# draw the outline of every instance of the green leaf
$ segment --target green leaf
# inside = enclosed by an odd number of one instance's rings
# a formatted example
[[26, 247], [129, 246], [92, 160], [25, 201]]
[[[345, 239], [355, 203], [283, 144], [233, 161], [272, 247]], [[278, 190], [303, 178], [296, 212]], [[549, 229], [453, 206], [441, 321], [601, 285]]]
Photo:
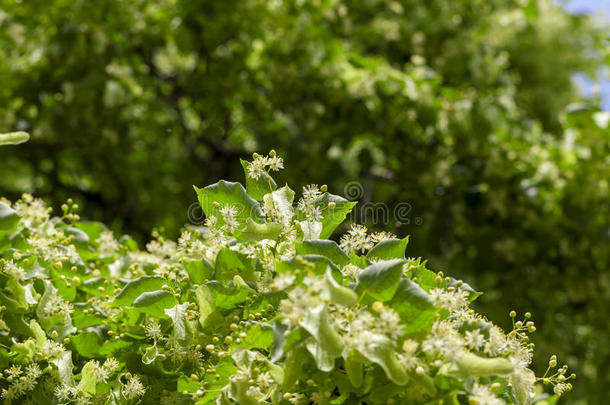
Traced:
[[213, 297], [216, 307], [224, 309], [233, 309], [236, 305], [245, 301], [250, 293], [250, 290], [242, 287], [227, 287], [216, 281], [212, 281], [205, 284], [207, 285]]
[[259, 179], [254, 179], [248, 176], [248, 172], [247, 168], [250, 163], [240, 158], [240, 162], [244, 170], [246, 181], [246, 190], [248, 195], [254, 199], [259, 201], [263, 199], [264, 195], [276, 189], [277, 185], [273, 178], [266, 173], [262, 174]]
[[12, 277], [7, 280], [5, 287], [7, 291], [11, 293], [8, 297], [2, 293], [0, 293], [0, 297], [4, 297], [4, 299], [10, 304], [12, 310], [20, 312], [26, 312], [29, 307], [26, 295], [26, 291], [22, 285]]
[[0, 230], [11, 230], [15, 229], [20, 219], [19, 215], [7, 204], [3, 202], [0, 202]]
[[402, 239], [389, 239], [383, 240], [373, 247], [368, 253], [366, 257], [371, 260], [378, 260], [401, 259], [405, 259], [405, 250], [408, 243], [409, 238], [408, 236]]
[[132, 304], [136, 298], [140, 296], [143, 293], [161, 289], [162, 287], [167, 281], [159, 277], [147, 276], [142, 276], [133, 280], [126, 284], [115, 298], [112, 304], [113, 307], [128, 306]]
[[96, 386], [97, 382], [96, 371], [97, 365], [92, 361], [90, 361], [84, 365], [81, 371], [81, 380], [77, 386], [78, 389], [93, 395], [96, 393]]
[[104, 231], [107, 231], [108, 229], [105, 225], [99, 222], [87, 221], [77, 222], [74, 227], [85, 232], [88, 236], [90, 241], [94, 241], [99, 238], [100, 234]]
[[61, 229], [63, 230], [62, 231], [69, 236], [72, 236], [72, 242], [78, 245], [79, 244], [88, 244], [90, 240], [89, 236], [85, 232], [80, 229], [73, 227], [65, 227]]
[[296, 253], [301, 255], [312, 254], [321, 255], [326, 257], [338, 266], [342, 267], [349, 264], [350, 259], [348, 255], [339, 247], [335, 241], [319, 239], [313, 239], [309, 240], [305, 240], [302, 242], [295, 242]]
[[208, 286], [204, 285], [200, 285], [195, 291], [195, 292], [199, 306], [199, 322], [202, 327], [206, 327], [206, 322], [210, 314], [214, 311], [215, 307], [215, 300]]
[[197, 381], [194, 380], [186, 376], [182, 376], [178, 379], [177, 384], [177, 392], [181, 393], [185, 391], [193, 393], [197, 391], [201, 388], [201, 382]]
[[269, 223], [259, 224], [253, 221], [251, 218], [247, 218], [245, 228], [241, 232], [238, 239], [242, 241], [255, 241], [267, 239], [276, 239], [281, 233], [283, 229], [282, 225], [278, 223]]
[[281, 300], [287, 298], [287, 293], [282, 290], [280, 291], [266, 291], [259, 295], [255, 297], [251, 305], [247, 306], [244, 310], [244, 317], [250, 314], [261, 313], [267, 310], [270, 304], [274, 309], [278, 307]]
[[342, 354], [343, 342], [340, 335], [335, 331], [328, 318], [327, 308], [324, 304], [317, 307], [311, 309], [300, 323], [303, 328], [313, 336], [317, 344], [315, 345], [308, 345], [308, 349], [315, 359], [319, 369], [323, 371], [331, 371], [334, 365], [334, 359]]
[[292, 272], [298, 269], [302, 269], [304, 265], [307, 266], [307, 270], [317, 275], [323, 275], [329, 266], [339, 271], [338, 267], [327, 258], [324, 256], [312, 254], [307, 254], [309, 255], [297, 256], [286, 262], [276, 261], [276, 272], [281, 273]]
[[273, 329], [270, 325], [258, 323], [254, 323], [247, 331], [247, 337], [243, 341], [243, 346], [249, 349], [257, 348], [258, 349], [263, 349], [267, 350], [273, 343]]
[[127, 348], [133, 348], [133, 342], [124, 340], [124, 339], [117, 340], [113, 340], [109, 340], [105, 341], [101, 348], [99, 350], [99, 355], [106, 357], [113, 357], [120, 353], [124, 354]]
[[397, 312], [406, 326], [404, 331], [407, 336], [415, 338], [419, 337], [423, 338], [429, 332], [436, 317], [437, 309], [433, 304], [431, 299], [427, 292], [416, 283], [411, 280], [405, 279], [401, 279], [394, 295], [389, 302], [389, 306]]
[[359, 356], [354, 351], [350, 351], [350, 352], [345, 358], [345, 362], [344, 366], [347, 373], [350, 381], [353, 386], [357, 388], [361, 386], [363, 382], [364, 375], [363, 371], [364, 367], [363, 363], [358, 360]]
[[[215, 373], [206, 373], [203, 382], [206, 388], [206, 392], [203, 398], [196, 403], [207, 404], [214, 403], [214, 399], [220, 394], [221, 388], [227, 385], [229, 378], [235, 374], [236, 368], [231, 358], [228, 357], [218, 362], [215, 366]], [[219, 378], [215, 377], [219, 375]]]
[[166, 318], [167, 316], [164, 310], [172, 307], [176, 304], [176, 300], [171, 292], [163, 290], [142, 293], [133, 303], [133, 307], [145, 313], [158, 318]]
[[423, 266], [419, 266], [413, 273], [413, 279], [417, 279], [417, 283], [426, 291], [429, 291], [434, 288], [438, 287], [435, 280], [436, 280], [437, 274], [427, 269]]
[[321, 343], [316, 340], [311, 339], [311, 340], [306, 341], [306, 347], [309, 352], [313, 357], [316, 363], [316, 367], [320, 370], [324, 372], [330, 372], [334, 369], [335, 359], [338, 356], [331, 352]]
[[415, 371], [412, 370], [409, 375], [409, 376], [412, 381], [414, 385], [418, 385], [420, 389], [421, 389], [429, 395], [434, 397], [437, 393], [437, 389], [435, 385], [435, 380], [427, 374], [418, 375]]
[[392, 342], [385, 335], [375, 334], [375, 337], [371, 339], [369, 344], [364, 346], [360, 352], [362, 355], [370, 361], [379, 365], [384, 371], [389, 380], [398, 385], [405, 385], [408, 381], [408, 376], [404, 368], [398, 360], [395, 351], [392, 346]]
[[[100, 277], [94, 277], [83, 282], [78, 288], [79, 289], [91, 295], [98, 296], [111, 296], [114, 289], [113, 285], [106, 278]], [[100, 286], [103, 290], [99, 291]]]
[[[389, 399], [404, 392], [405, 388], [392, 383], [382, 383], [380, 384], [374, 384], [371, 391], [365, 398], [365, 403], [382, 404], [386, 404]], [[424, 405], [441, 405], [438, 401], [426, 401]], [[395, 401], [399, 403], [401, 401]]]
[[214, 278], [220, 281], [230, 281], [236, 274], [248, 281], [255, 281], [256, 279], [254, 272], [255, 268], [254, 259], [249, 258], [246, 254], [227, 248], [221, 249], [216, 258]]
[[[337, 226], [341, 224], [357, 203], [349, 201], [339, 196], [328, 193], [324, 193], [315, 204], [323, 210], [322, 230], [319, 237], [321, 239], [326, 239], [330, 236]], [[335, 205], [334, 209], [328, 208], [328, 203], [333, 202]]]
[[180, 340], [184, 340], [186, 337], [185, 316], [186, 310], [188, 308], [189, 302], [184, 303], [175, 305], [175, 306], [169, 309], [165, 309], [164, 313], [171, 318], [173, 323], [174, 329], [174, 337]]
[[403, 265], [405, 261], [400, 259], [395, 259], [391, 260], [378, 262], [371, 265], [362, 270], [359, 275], [359, 282], [357, 292], [365, 291], [374, 298], [381, 301], [386, 301], [393, 297], [402, 274]]
[[30, 135], [28, 133], [21, 131], [17, 131], [19, 132], [15, 132], [0, 134], [0, 146], [9, 145], [18, 145], [28, 141], [30, 139]]
[[[207, 218], [214, 215], [218, 220], [218, 225], [224, 225], [224, 221], [220, 213], [219, 208], [228, 204], [237, 210], [236, 219], [240, 225], [244, 225], [247, 218], [251, 218], [257, 221], [262, 222], [265, 218], [260, 207], [259, 203], [248, 195], [242, 185], [238, 183], [221, 180], [219, 182], [201, 189], [194, 187], [197, 193], [199, 202]], [[213, 203], [219, 203], [218, 207]]]
[[99, 356], [99, 350], [101, 346], [101, 338], [94, 332], [85, 332], [74, 335], [71, 339], [71, 342], [75, 350], [82, 356], [86, 358], [94, 358]]
[[477, 291], [472, 288], [469, 284], [463, 282], [459, 283], [456, 281], [459, 281], [452, 277], [451, 277], [449, 282], [447, 284], [448, 287], [453, 287], [457, 290], [463, 291], [467, 291], [469, 293], [468, 298], [468, 302], [472, 302], [477, 299], [477, 298], [483, 294], [483, 292]]
[[94, 312], [85, 314], [83, 311], [87, 308], [86, 304], [82, 304], [76, 303], [74, 306], [74, 312], [72, 315], [74, 326], [79, 329], [84, 329], [89, 327], [103, 324], [107, 321], [107, 317], [97, 308], [93, 308]]
[[186, 259], [182, 260], [182, 263], [189, 276], [191, 282], [197, 284], [203, 284], [211, 279], [213, 274], [214, 268], [208, 260], [203, 258], [199, 260], [192, 260]]
[[53, 267], [50, 272], [51, 274], [51, 279], [54, 285], [57, 289], [59, 294], [67, 301], [74, 301], [77, 292], [76, 290], [76, 286], [73, 284], [60, 279], [61, 274], [65, 276], [67, 280], [74, 274], [64, 269], [59, 270]]
[[345, 306], [350, 306], [354, 304], [358, 299], [357, 294], [351, 289], [343, 286], [337, 283], [333, 277], [329, 266], [325, 275], [325, 287], [329, 294], [330, 301], [337, 304]]
[[291, 391], [303, 374], [302, 370], [308, 362], [308, 358], [307, 351], [301, 346], [300, 346], [288, 352], [284, 364], [284, 368], [283, 389], [286, 391]]

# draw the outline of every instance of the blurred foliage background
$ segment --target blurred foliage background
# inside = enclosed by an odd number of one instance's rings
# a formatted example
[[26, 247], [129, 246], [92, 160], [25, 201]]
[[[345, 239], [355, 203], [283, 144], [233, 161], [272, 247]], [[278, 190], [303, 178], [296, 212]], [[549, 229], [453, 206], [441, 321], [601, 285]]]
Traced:
[[14, 200], [23, 192], [33, 192], [57, 207], [70, 196], [81, 204], [83, 216], [103, 221], [116, 230], [145, 241], [153, 227], [163, 227], [171, 237], [187, 222], [187, 207], [196, 200], [191, 185], [205, 185], [223, 178], [242, 180], [238, 158], [275, 148], [288, 164], [282, 178], [296, 185], [313, 179], [339, 195], [351, 180], [363, 185], [361, 204], [384, 201], [391, 208], [402, 202], [410, 203], [409, 223], [384, 223], [363, 213], [353, 219], [412, 238], [407, 254], [429, 258], [432, 268], [463, 278], [485, 292], [478, 309], [494, 319], [508, 319], [508, 310], [533, 311], [537, 325], [537, 371], [542, 375], [551, 352], [565, 358], [578, 374], [575, 391], [562, 401], [573, 404], [603, 404], [610, 384], [610, 137], [609, 114], [599, 110], [599, 99], [580, 100], [570, 78], [576, 71], [592, 74], [602, 65], [610, 66], [609, 28], [596, 25], [587, 17], [570, 15], [547, 0], [224, 0], [54, 0], [6, 1], [0, 7], [0, 132], [27, 130], [34, 136], [29, 144], [0, 150], [0, 194]]

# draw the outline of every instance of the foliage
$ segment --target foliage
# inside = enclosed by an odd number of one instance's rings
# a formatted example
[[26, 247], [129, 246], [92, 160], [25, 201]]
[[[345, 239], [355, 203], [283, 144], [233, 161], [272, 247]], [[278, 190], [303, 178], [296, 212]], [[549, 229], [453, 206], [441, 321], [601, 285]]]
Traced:
[[[14, 174], [0, 179], [2, 194], [14, 197], [33, 191], [58, 205], [71, 196], [91, 215], [142, 238], [154, 226], [164, 226], [176, 233], [187, 218], [172, 215], [193, 199], [186, 184], [206, 184], [218, 178], [238, 179], [239, 172], [225, 161], [284, 144], [288, 158], [319, 156], [330, 150], [328, 161], [319, 161], [315, 171], [303, 162], [292, 181], [327, 179], [329, 173], [343, 173], [337, 181], [357, 176], [359, 170], [373, 166], [405, 173], [412, 170], [430, 178], [429, 188], [439, 176], [453, 177], [441, 163], [459, 162], [474, 169], [477, 162], [467, 162], [476, 147], [492, 133], [519, 135], [522, 120], [541, 119], [545, 128], [558, 128], [557, 115], [571, 98], [570, 74], [576, 70], [593, 70], [592, 59], [581, 52], [582, 47], [594, 48], [591, 30], [582, 17], [571, 17], [544, 1], [364, 0], [346, 3], [330, 0], [308, 3], [247, 0], [213, 3], [201, 0], [71, 1], [5, 3], [0, 14], [0, 77], [4, 77], [0, 100], [0, 128], [31, 131], [34, 139], [29, 148], [2, 152], [0, 171]], [[362, 153], [370, 153], [375, 162], [364, 163]]]
[[[571, 388], [566, 366], [550, 373], [558, 364], [553, 355], [546, 373], [538, 380], [528, 368], [533, 350], [526, 333], [536, 331], [529, 314], [515, 323], [508, 334], [468, 307], [479, 294], [466, 283], [429, 271], [421, 259], [404, 258], [405, 241], [387, 233], [368, 234], [365, 227], [353, 225], [340, 244], [318, 237], [334, 230], [352, 207], [338, 204], [342, 199], [314, 185], [305, 186], [297, 203], [289, 186], [272, 187], [260, 198], [260, 188], [220, 182], [196, 191], [208, 217], [204, 227], [185, 229], [177, 243], [158, 235], [140, 252], [131, 237], [116, 238], [100, 223], [78, 221], [72, 201], [63, 206], [63, 217], [53, 217], [42, 201], [26, 195], [14, 203], [0, 202], [0, 304], [0, 333], [1, 395], [4, 402], [130, 404], [134, 403], [301, 404], [399, 403], [454, 404], [532, 404], [536, 381], [552, 384], [557, 395]], [[269, 167], [281, 168], [284, 162], [272, 152], [244, 165], [251, 181], [269, 177]]]
[[[608, 63], [607, 31], [599, 33], [584, 17], [569, 16], [546, 0], [448, 0], [266, 1], [141, 0], [51, 1], [33, 0], [3, 4], [0, 17], [0, 117], [0, 130], [30, 130], [34, 137], [27, 148], [6, 147], [0, 153], [0, 191], [14, 200], [24, 192], [33, 192], [57, 206], [72, 196], [91, 218], [101, 219], [114, 230], [126, 229], [140, 242], [154, 225], [175, 233], [188, 220], [186, 206], [193, 199], [189, 184], [206, 184], [219, 178], [238, 179], [241, 169], [226, 162], [274, 147], [294, 163], [286, 176], [290, 183], [325, 182], [336, 191], [355, 179], [362, 185], [361, 202], [384, 201], [392, 208], [407, 202], [412, 208], [408, 224], [374, 220], [356, 207], [351, 216], [371, 227], [387, 228], [400, 235], [410, 234], [409, 254], [428, 257], [432, 268], [453, 273], [488, 292], [479, 301], [481, 312], [499, 320], [507, 307], [535, 311], [539, 331], [537, 369], [543, 372], [550, 352], [566, 353], [583, 378], [572, 398], [597, 404], [606, 399], [610, 375], [607, 328], [610, 207], [608, 188], [608, 127], [596, 107], [563, 108], [575, 98], [569, 78], [574, 71], [594, 71], [602, 50]], [[254, 222], [246, 234], [259, 232]], [[251, 193], [260, 200], [264, 188]]]

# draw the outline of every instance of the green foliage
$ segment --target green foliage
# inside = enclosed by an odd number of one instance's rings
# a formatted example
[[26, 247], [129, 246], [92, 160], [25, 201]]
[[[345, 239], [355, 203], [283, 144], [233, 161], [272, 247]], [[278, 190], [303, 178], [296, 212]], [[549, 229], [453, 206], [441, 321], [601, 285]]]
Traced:
[[[391, 234], [368, 234], [365, 227], [353, 227], [340, 242], [308, 237], [308, 232], [330, 232], [338, 224], [330, 207], [337, 202], [315, 186], [307, 186], [296, 203], [288, 186], [260, 195], [255, 187], [249, 195], [240, 184], [223, 182], [197, 190], [207, 217], [205, 226], [184, 229], [177, 243], [158, 235], [140, 252], [126, 236], [118, 240], [100, 224], [79, 222], [69, 205], [62, 218], [52, 217], [42, 202], [28, 195], [15, 203], [2, 202], [3, 215], [11, 221], [1, 235], [6, 242], [0, 253], [0, 360], [4, 370], [0, 377], [0, 396], [4, 402], [134, 404], [138, 403], [221, 404], [385, 404], [389, 402], [410, 404], [487, 403], [533, 404], [537, 381], [554, 384], [557, 395], [571, 388], [565, 367], [538, 380], [528, 368], [533, 350], [526, 333], [535, 329], [528, 315], [507, 334], [468, 306], [477, 293], [466, 284], [428, 271], [420, 259], [404, 258], [407, 239], [397, 239]], [[548, 370], [557, 367], [553, 356]], [[240, 212], [240, 203], [249, 208]]]
[[[27, 130], [33, 135], [26, 147], [0, 147], [0, 194], [15, 200], [24, 192], [34, 192], [56, 207], [72, 196], [92, 219], [103, 220], [111, 229], [128, 231], [141, 243], [154, 226], [166, 228], [173, 237], [189, 219], [186, 208], [193, 200], [190, 184], [207, 184], [219, 178], [237, 180], [245, 166], [228, 164], [255, 151], [276, 148], [294, 164], [286, 179], [292, 183], [324, 182], [339, 195], [347, 183], [357, 179], [364, 187], [361, 202], [382, 201], [392, 208], [406, 202], [413, 207], [409, 220], [382, 224], [355, 207], [354, 216], [371, 227], [390, 228], [401, 237], [410, 233], [409, 255], [429, 257], [431, 269], [448, 271], [487, 291], [479, 303], [482, 313], [499, 320], [507, 307], [534, 310], [539, 317], [537, 370], [543, 372], [550, 352], [566, 353], [583, 378], [574, 395], [583, 403], [601, 403], [606, 399], [610, 373], [607, 329], [610, 287], [606, 273], [610, 264], [607, 115], [585, 105], [563, 111], [575, 97], [569, 77], [576, 71], [590, 72], [609, 60], [607, 30], [596, 30], [586, 17], [569, 16], [549, 0], [373, 0], [303, 2], [170, 0], [33, 1], [4, 3], [0, 15], [0, 131]], [[257, 201], [276, 186], [267, 174], [246, 180], [245, 189]], [[222, 303], [242, 298], [244, 286], [231, 286], [228, 290], [212, 289]], [[198, 278], [210, 278], [210, 267], [201, 261], [184, 266]], [[343, 219], [340, 214], [317, 237], [328, 238], [332, 227]], [[0, 249], [10, 243], [0, 228]], [[85, 262], [95, 254], [85, 250], [80, 255]], [[290, 201], [285, 193], [267, 199]], [[88, 235], [94, 242], [103, 228]], [[26, 240], [13, 240], [11, 245], [23, 246]], [[305, 232], [316, 234], [305, 222]], [[63, 292], [77, 293], [74, 285]], [[416, 276], [423, 284], [431, 278]]]

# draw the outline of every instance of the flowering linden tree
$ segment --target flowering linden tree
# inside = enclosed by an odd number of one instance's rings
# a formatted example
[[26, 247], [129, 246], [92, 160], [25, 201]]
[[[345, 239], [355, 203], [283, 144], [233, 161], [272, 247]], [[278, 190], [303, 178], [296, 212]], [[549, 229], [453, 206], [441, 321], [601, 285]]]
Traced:
[[129, 236], [118, 238], [100, 223], [80, 221], [72, 200], [62, 206], [62, 215], [54, 217], [42, 201], [26, 194], [16, 202], [0, 201], [0, 395], [4, 403], [57, 404], [361, 404], [533, 404], [537, 382], [552, 385], [556, 396], [572, 388], [566, 366], [558, 368], [554, 355], [545, 374], [538, 379], [529, 368], [533, 347], [526, 334], [536, 330], [528, 312], [520, 321], [512, 311], [513, 328], [507, 333], [468, 307], [479, 294], [465, 283], [427, 269], [423, 260], [404, 257], [408, 240], [386, 233], [369, 233], [365, 227], [354, 224], [338, 243], [328, 238], [356, 204], [328, 192], [326, 186], [307, 185], [298, 196], [288, 185], [279, 188], [270, 174], [283, 168], [283, 160], [272, 151], [267, 157], [255, 154], [252, 162], [242, 161], [247, 185], [224, 181], [196, 190], [206, 218], [204, 226], [186, 228], [176, 243], [155, 232], [143, 252]]

